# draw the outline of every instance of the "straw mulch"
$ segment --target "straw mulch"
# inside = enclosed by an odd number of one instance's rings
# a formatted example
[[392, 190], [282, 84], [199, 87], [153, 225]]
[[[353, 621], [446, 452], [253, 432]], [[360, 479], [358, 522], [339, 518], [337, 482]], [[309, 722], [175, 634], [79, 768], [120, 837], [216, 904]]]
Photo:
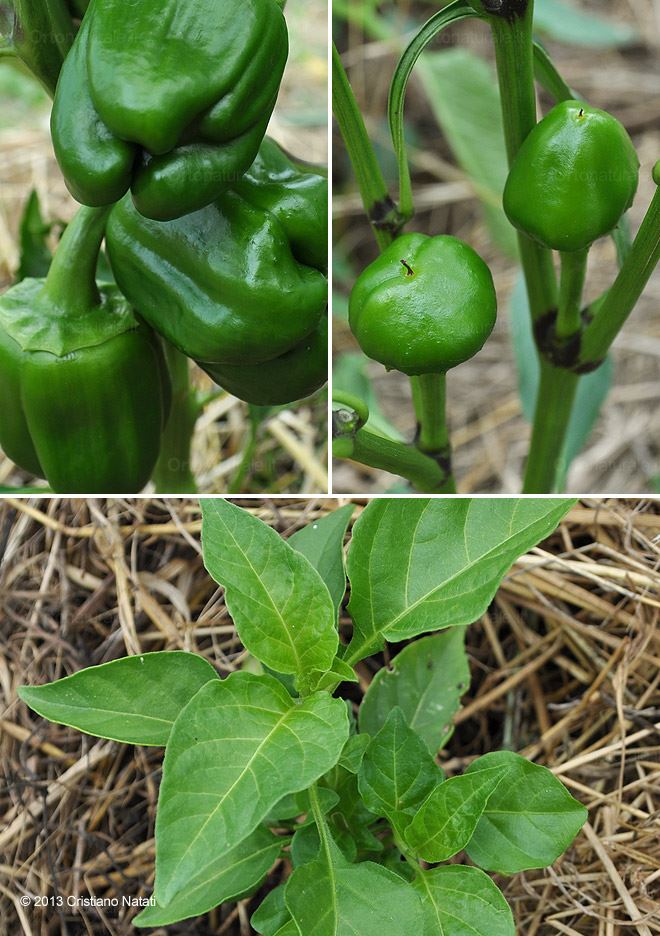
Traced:
[[[17, 685], [44, 682], [127, 653], [182, 647], [205, 654], [223, 675], [240, 666], [245, 658], [218, 591], [203, 569], [199, 546], [199, 509], [194, 501], [50, 500], [3, 501], [0, 512], [0, 934], [129, 934], [134, 911], [21, 907], [22, 895], [119, 897], [149, 895], [153, 884], [154, 825], [162, 752], [92, 738], [35, 717], [16, 697]], [[570, 849], [552, 868], [499, 880], [515, 912], [518, 931], [526, 936], [652, 934], [660, 932], [660, 837], [657, 830], [660, 795], [660, 643], [656, 624], [660, 607], [660, 506], [655, 501], [582, 501], [551, 538], [514, 565], [485, 618], [468, 629], [468, 642], [473, 678], [442, 763], [449, 774], [460, 771], [478, 754], [506, 746], [550, 767], [589, 809], [589, 821]], [[248, 507], [285, 535], [339, 504], [335, 501], [251, 501]], [[168, 928], [167, 933], [247, 936], [254, 903], [246, 901]], [[361, 665], [361, 690], [385, 659], [381, 655]]]

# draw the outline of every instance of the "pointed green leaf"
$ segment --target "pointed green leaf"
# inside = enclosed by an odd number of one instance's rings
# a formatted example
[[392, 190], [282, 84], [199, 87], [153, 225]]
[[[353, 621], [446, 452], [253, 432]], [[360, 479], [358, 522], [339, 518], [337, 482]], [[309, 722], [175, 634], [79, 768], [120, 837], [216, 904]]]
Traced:
[[300, 687], [304, 684], [312, 670], [327, 671], [331, 666], [338, 647], [335, 609], [326, 585], [307, 559], [289, 545], [270, 527], [244, 510], [222, 499], [202, 499], [202, 542], [205, 565], [212, 577], [225, 588], [225, 601], [244, 646], [262, 662], [278, 672], [296, 675]]
[[385, 868], [372, 862], [349, 864], [333, 842], [329, 840], [322, 847], [318, 858], [297, 868], [287, 882], [285, 893], [286, 903], [301, 936], [380, 936], [386, 934], [415, 933], [421, 931], [424, 911], [420, 897], [409, 883]]
[[[292, 920], [285, 903], [284, 885], [280, 885], [268, 893], [250, 919], [251, 926], [261, 936], [274, 936], [281, 927]], [[294, 929], [296, 936], [298, 931]]]
[[322, 518], [314, 521], [292, 535], [288, 541], [291, 546], [305, 556], [320, 575], [327, 587], [338, 615], [346, 588], [346, 576], [344, 564], [343, 544], [347, 528], [355, 508], [355, 504], [348, 504], [333, 511]]
[[430, 862], [440, 862], [445, 861], [464, 848], [470, 840], [489, 799], [502, 780], [503, 773], [498, 767], [487, 769], [453, 778], [436, 787], [419, 809], [406, 832], [406, 840], [416, 856]]
[[385, 723], [390, 712], [396, 705], [402, 710], [411, 728], [422, 738], [433, 756], [446, 743], [453, 730], [452, 719], [460, 706], [460, 696], [469, 688], [470, 672], [464, 645], [465, 632], [463, 628], [454, 628], [416, 641], [408, 645], [392, 660], [390, 668], [382, 667], [375, 675], [364, 697], [359, 714], [360, 731], [375, 735]]
[[342, 767], [354, 774], [358, 773], [366, 750], [371, 740], [369, 734], [361, 733], [362, 734], [353, 735], [348, 739], [338, 763], [340, 767]]
[[346, 663], [342, 658], [336, 657], [333, 662], [331, 667], [327, 672], [321, 673], [314, 671], [309, 675], [309, 685], [312, 690], [317, 690], [324, 689], [332, 691], [342, 682], [358, 682], [358, 678], [353, 668]]
[[52, 722], [67, 725], [92, 735], [131, 744], [163, 746], [167, 743], [171, 729], [179, 713], [206, 682], [219, 680], [216, 671], [203, 657], [183, 651], [162, 651], [127, 657], [82, 670], [72, 675], [42, 686], [34, 687], [19, 687], [19, 697], [36, 712]]
[[185, 889], [178, 893], [173, 900], [164, 907], [157, 904], [144, 909], [132, 922], [137, 926], [163, 926], [205, 913], [224, 902], [236, 898], [257, 888], [275, 861], [281, 849], [282, 842], [262, 827], [258, 827], [253, 833], [228, 852], [218, 852], [215, 858], [188, 879]]
[[484, 872], [468, 866], [450, 865], [421, 872], [414, 884], [422, 898], [425, 909], [425, 926], [422, 936], [515, 936], [515, 927], [511, 910], [502, 893]]
[[473, 622], [486, 610], [504, 576], [517, 558], [552, 532], [575, 501], [567, 499], [529, 498], [473, 499], [416, 499], [373, 499], [355, 523], [348, 558], [348, 573], [351, 584], [350, 612], [354, 626], [353, 639], [345, 655], [347, 662], [353, 663], [381, 648], [385, 640], [398, 641], [426, 632]]
[[490, 771], [493, 767], [503, 772], [505, 778], [489, 800], [467, 849], [469, 856], [475, 863], [488, 870], [509, 874], [550, 865], [560, 856], [571, 843], [588, 817], [587, 809], [569, 794], [567, 789], [547, 768], [537, 765], [514, 753], [503, 751], [491, 753], [477, 759], [468, 770], [465, 776], [478, 776], [479, 772]]
[[384, 726], [371, 741], [364, 756], [358, 775], [359, 791], [367, 807], [376, 815], [388, 817], [400, 834], [404, 832], [416, 810], [434, 788], [444, 780], [443, 773], [434, 761], [420, 737], [410, 728], [401, 710], [397, 707], [393, 709]]
[[337, 762], [349, 733], [345, 703], [322, 692], [296, 702], [274, 677], [239, 672], [205, 686], [181, 713], [174, 726], [166, 749], [156, 824], [156, 900], [165, 906], [188, 887], [190, 876], [202, 873], [218, 853], [231, 849], [249, 835], [284, 795], [305, 789]]

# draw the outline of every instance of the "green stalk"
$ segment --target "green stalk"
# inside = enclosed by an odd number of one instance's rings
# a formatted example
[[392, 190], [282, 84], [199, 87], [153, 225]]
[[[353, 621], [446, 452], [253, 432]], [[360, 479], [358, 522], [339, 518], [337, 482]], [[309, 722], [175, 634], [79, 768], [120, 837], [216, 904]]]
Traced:
[[426, 374], [410, 378], [413, 389], [413, 397], [418, 425], [416, 445], [419, 450], [436, 461], [445, 475], [445, 493], [456, 493], [451, 466], [451, 448], [446, 419], [446, 374]]
[[363, 119], [337, 50], [333, 43], [332, 52], [332, 100], [333, 112], [346, 147], [356, 178], [366, 214], [372, 226], [374, 236], [381, 251], [391, 243], [401, 224], [399, 217], [384, 180], [372, 145], [369, 139]]
[[101, 300], [96, 283], [96, 270], [99, 253], [111, 207], [91, 208], [82, 206], [67, 226], [57, 248], [44, 285], [44, 291], [53, 305], [53, 312], [60, 310], [76, 314], [85, 314], [100, 304]]
[[[501, 14], [488, 16], [493, 37], [501, 102], [504, 132], [509, 165], [513, 162], [522, 143], [537, 122], [534, 80], [533, 26], [533, 0], [530, 0], [523, 15], [513, 14], [508, 18]], [[522, 265], [526, 283], [531, 314], [535, 321], [557, 305], [557, 286], [551, 252], [530, 239], [527, 235], [519, 232], [518, 239]]]
[[172, 386], [171, 408], [162, 438], [160, 455], [152, 476], [152, 480], [158, 494], [197, 494], [197, 487], [191, 468], [191, 445], [199, 409], [190, 384], [189, 359], [168, 343], [163, 340], [164, 349]]
[[528, 494], [554, 493], [558, 472], [564, 448], [566, 433], [573, 407], [579, 376], [568, 370], [557, 368], [542, 358], [541, 362], [539, 387], [530, 450], [525, 473], [523, 493]]
[[75, 37], [74, 24], [64, 0], [13, 0], [13, 18], [10, 47], [38, 79], [50, 96], [54, 96], [60, 70]]
[[[590, 310], [594, 316], [582, 335], [580, 359], [582, 364], [596, 363], [602, 360], [636, 304], [653, 271], [660, 260], [660, 188], [656, 188], [652, 201], [617, 277], [609, 291]], [[660, 183], [660, 163], [656, 166], [657, 182]]]
[[333, 453], [335, 457], [349, 459], [373, 468], [384, 470], [405, 478], [421, 493], [449, 494], [455, 492], [451, 476], [432, 458], [413, 447], [380, 436], [365, 428], [360, 428], [352, 434], [341, 435], [333, 441]]
[[579, 332], [582, 324], [581, 315], [581, 303], [587, 267], [588, 248], [571, 252], [564, 252], [560, 253], [561, 267], [561, 273], [558, 309], [555, 330], [556, 336], [559, 340], [571, 338]]

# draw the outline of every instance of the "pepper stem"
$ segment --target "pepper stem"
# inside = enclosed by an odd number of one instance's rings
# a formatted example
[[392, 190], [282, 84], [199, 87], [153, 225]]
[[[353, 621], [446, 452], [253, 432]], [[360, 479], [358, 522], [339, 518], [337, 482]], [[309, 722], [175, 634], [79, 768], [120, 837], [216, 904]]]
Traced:
[[528, 494], [552, 493], [556, 490], [559, 467], [565, 447], [566, 435], [580, 376], [570, 371], [555, 367], [542, 358], [531, 444], [525, 473], [523, 493]]
[[163, 340], [164, 350], [172, 386], [172, 396], [170, 413], [162, 437], [160, 454], [151, 478], [158, 494], [193, 494], [197, 492], [196, 482], [191, 470], [191, 444], [198, 413], [198, 408], [190, 383], [189, 359], [171, 345]]
[[653, 271], [660, 260], [660, 162], [655, 171], [657, 187], [650, 205], [626, 258], [612, 287], [590, 310], [594, 315], [583, 335], [581, 349], [581, 363], [596, 363], [603, 359], [637, 302]]
[[99, 306], [101, 299], [96, 283], [96, 270], [100, 248], [105, 232], [106, 223], [112, 207], [92, 208], [83, 206], [67, 226], [58, 246], [45, 282], [44, 291], [52, 303], [53, 310], [76, 315], [84, 314]]
[[418, 427], [416, 445], [418, 449], [438, 463], [446, 478], [446, 493], [455, 493], [455, 485], [451, 468], [451, 449], [446, 418], [446, 374], [426, 374], [410, 378]]
[[570, 252], [561, 252], [560, 256], [561, 264], [561, 272], [558, 311], [555, 330], [558, 339], [569, 339], [579, 332], [582, 324], [581, 315], [581, 302], [586, 274], [589, 248]]

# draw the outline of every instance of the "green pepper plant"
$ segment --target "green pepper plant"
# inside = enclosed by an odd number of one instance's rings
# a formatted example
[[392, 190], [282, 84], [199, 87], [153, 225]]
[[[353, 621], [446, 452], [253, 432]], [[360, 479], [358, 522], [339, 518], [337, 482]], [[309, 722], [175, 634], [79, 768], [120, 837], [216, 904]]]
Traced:
[[[196, 419], [209, 397], [200, 400], [189, 384], [189, 361], [196, 361], [218, 386], [249, 404], [252, 439], [265, 408], [290, 405], [322, 388], [327, 376], [327, 174], [325, 168], [296, 159], [265, 135], [276, 102], [288, 54], [288, 32], [281, 0], [161, 0], [127, 4], [121, 0], [13, 0], [3, 6], [3, 53], [20, 59], [53, 97], [51, 132], [55, 155], [69, 191], [82, 206], [60, 242], [49, 272], [50, 255], [39, 254], [39, 270], [20, 269], [18, 282], [0, 298], [0, 446], [19, 467], [42, 478], [58, 493], [138, 493], [151, 479], [160, 493], [195, 493], [189, 450]], [[98, 263], [104, 236], [109, 263]]]
[[[19, 688], [19, 697], [41, 716], [101, 738], [165, 748], [155, 827], [155, 880], [153, 894], [133, 922], [138, 927], [163, 926], [205, 913], [223, 902], [266, 892], [250, 921], [261, 936], [399, 936], [403, 933], [450, 936], [514, 936], [513, 912], [488, 872], [508, 875], [552, 864], [573, 841], [588, 813], [551, 772], [508, 749], [476, 757], [463, 772], [445, 778], [436, 756], [451, 740], [453, 719], [471, 679], [464, 644], [465, 627], [484, 613], [513, 562], [554, 530], [574, 502], [563, 499], [504, 499], [496, 501], [421, 498], [372, 500], [355, 523], [344, 567], [343, 541], [355, 505], [347, 504], [285, 539], [249, 512], [223, 499], [202, 500], [202, 548], [205, 567], [225, 591], [225, 603], [244, 646], [243, 667], [221, 679], [205, 657], [178, 651], [151, 652], [94, 666], [45, 685]], [[357, 663], [384, 649], [387, 641], [407, 644], [372, 680], [360, 704], [354, 704]], [[351, 639], [341, 640], [338, 625], [348, 574], [350, 586]], [[269, 888], [262, 887], [275, 863], [281, 868]]]
[[[421, 27], [400, 57], [389, 88], [388, 118], [399, 174], [398, 201], [392, 200], [337, 49], [333, 49], [333, 109], [381, 255], [358, 276], [349, 301], [349, 324], [365, 355], [409, 376], [418, 430], [413, 445], [389, 437], [370, 417], [368, 401], [340, 391], [334, 394], [334, 455], [398, 474], [420, 492], [451, 493], [455, 491], [445, 405], [447, 371], [478, 352], [493, 328], [496, 301], [487, 269], [470, 247], [442, 234], [429, 238], [403, 230], [414, 217], [413, 195], [404, 134], [404, 106], [407, 82], [421, 53], [443, 29], [468, 19], [482, 21], [492, 33], [509, 170], [503, 197], [504, 211], [516, 231], [540, 371], [533, 428], [523, 484], [523, 493], [552, 493], [562, 486], [565, 469], [567, 433], [580, 380], [603, 365], [610, 347], [632, 311], [660, 257], [660, 195], [657, 189], [636, 237], [630, 242], [624, 216], [638, 190], [639, 160], [627, 131], [614, 117], [590, 105], [568, 87], [533, 34], [534, 0], [451, 0]], [[620, 268], [609, 289], [585, 308], [582, 299], [589, 248], [597, 238], [610, 234], [615, 238]], [[552, 96], [556, 105], [537, 123], [536, 80]], [[558, 281], [552, 251], [557, 253], [561, 272]], [[656, 187], [660, 182], [660, 162], [653, 172]]]

